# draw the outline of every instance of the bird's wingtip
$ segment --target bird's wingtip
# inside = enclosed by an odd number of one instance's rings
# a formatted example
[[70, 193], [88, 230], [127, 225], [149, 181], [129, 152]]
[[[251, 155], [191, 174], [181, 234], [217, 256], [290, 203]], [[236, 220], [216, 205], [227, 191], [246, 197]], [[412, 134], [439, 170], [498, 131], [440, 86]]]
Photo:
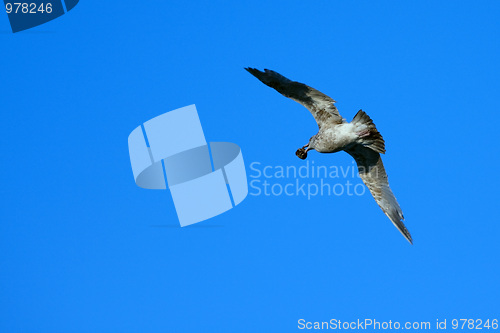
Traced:
[[244, 67], [244, 69], [253, 75], [255, 75], [261, 72], [257, 69], [252, 67]]
[[403, 236], [407, 239], [410, 244], [413, 245], [413, 240], [410, 233], [409, 232], [405, 227], [404, 233], [403, 231]]

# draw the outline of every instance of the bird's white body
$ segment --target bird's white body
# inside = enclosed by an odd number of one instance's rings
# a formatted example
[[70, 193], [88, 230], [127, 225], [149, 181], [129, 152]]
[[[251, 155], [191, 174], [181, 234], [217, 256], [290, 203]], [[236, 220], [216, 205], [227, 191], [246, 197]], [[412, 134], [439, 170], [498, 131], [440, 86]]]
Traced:
[[321, 153], [332, 153], [340, 151], [350, 147], [355, 144], [359, 143], [360, 134], [367, 130], [367, 126], [364, 124], [355, 123], [351, 122], [351, 123], [344, 122], [344, 123], [320, 129], [316, 135], [312, 137], [309, 143], [309, 147]]

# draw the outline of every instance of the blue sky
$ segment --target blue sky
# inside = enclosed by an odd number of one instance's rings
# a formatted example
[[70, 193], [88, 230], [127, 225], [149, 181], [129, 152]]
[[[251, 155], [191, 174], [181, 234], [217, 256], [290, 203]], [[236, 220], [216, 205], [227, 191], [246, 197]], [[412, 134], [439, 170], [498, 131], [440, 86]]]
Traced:
[[[213, 2], [103, 2], [98, 4], [82, 0], [70, 13], [39, 27], [12, 35], [6, 13], [0, 21], [3, 137], [1, 141], [2, 211], [0, 227], [0, 332], [298, 332], [298, 320], [314, 321], [372, 319], [383, 321], [431, 321], [459, 318], [492, 319], [500, 317], [498, 202], [498, 121], [500, 5], [497, 1], [334, 1]], [[249, 196], [236, 209], [197, 225], [180, 229], [169, 191], [142, 190], [135, 185], [128, 156], [127, 137], [134, 128], [157, 115], [195, 103], [208, 141], [232, 141], [241, 147], [249, 175], [252, 161], [266, 165], [303, 166], [294, 153], [318, 130], [306, 109], [268, 88], [242, 69], [248, 66], [273, 69], [294, 80], [307, 83], [334, 98], [342, 115], [350, 121], [360, 107], [370, 115], [387, 142], [384, 161], [392, 188], [404, 212], [415, 245], [410, 246], [369, 196], [317, 196], [309, 200], [301, 196]], [[347, 153], [326, 155], [311, 153], [308, 160], [318, 165], [353, 166]]]

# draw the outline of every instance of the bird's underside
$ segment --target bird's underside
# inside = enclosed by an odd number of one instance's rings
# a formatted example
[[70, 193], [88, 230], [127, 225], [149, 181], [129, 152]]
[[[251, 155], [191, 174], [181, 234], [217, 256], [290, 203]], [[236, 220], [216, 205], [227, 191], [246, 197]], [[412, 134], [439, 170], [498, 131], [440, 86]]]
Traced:
[[389, 185], [386, 172], [383, 165], [380, 153], [385, 153], [385, 142], [368, 115], [360, 110], [349, 124], [340, 115], [334, 104], [334, 100], [321, 92], [302, 83], [290, 80], [276, 72], [265, 69], [264, 72], [253, 68], [244, 68], [265, 84], [273, 88], [283, 95], [299, 103], [308, 109], [314, 117], [319, 127], [318, 133], [311, 138], [307, 144], [297, 150], [296, 155], [302, 159], [307, 158], [308, 151], [313, 150], [324, 153], [335, 152], [343, 150], [352, 156], [356, 161], [360, 176], [379, 206], [391, 221], [411, 244], [412, 238], [403, 222], [404, 218], [402, 211]]

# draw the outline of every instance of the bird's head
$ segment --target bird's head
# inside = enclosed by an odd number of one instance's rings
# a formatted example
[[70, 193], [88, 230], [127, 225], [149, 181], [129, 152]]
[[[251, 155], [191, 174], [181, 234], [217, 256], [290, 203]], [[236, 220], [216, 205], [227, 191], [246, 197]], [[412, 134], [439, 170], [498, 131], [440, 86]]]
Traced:
[[305, 160], [307, 157], [307, 153], [305, 149], [303, 148], [299, 148], [296, 152], [296, 154], [300, 159]]

